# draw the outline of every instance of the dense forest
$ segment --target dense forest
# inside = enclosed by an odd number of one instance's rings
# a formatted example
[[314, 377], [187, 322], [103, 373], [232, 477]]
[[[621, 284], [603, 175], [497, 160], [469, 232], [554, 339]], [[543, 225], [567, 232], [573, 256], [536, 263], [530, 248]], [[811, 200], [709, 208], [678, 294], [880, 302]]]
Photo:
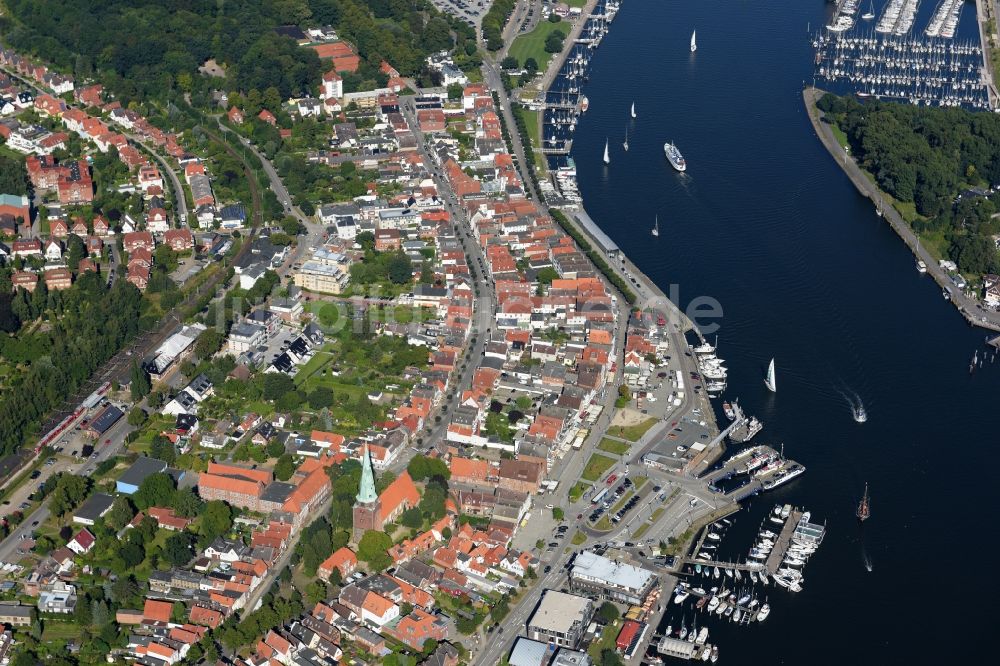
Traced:
[[817, 104], [846, 136], [852, 153], [862, 167], [872, 174], [880, 188], [904, 204], [911, 204], [915, 213], [907, 216], [915, 231], [941, 240], [939, 249], [957, 263], [963, 272], [974, 273], [999, 272], [1000, 264], [993, 236], [1000, 233], [1000, 220], [994, 217], [997, 210], [997, 195], [992, 191], [1000, 182], [1000, 118], [995, 114], [973, 112], [957, 108], [935, 108], [872, 101], [863, 104], [852, 97], [838, 97], [828, 93]]
[[277, 35], [275, 28], [284, 25], [333, 25], [341, 36], [355, 44], [364, 63], [375, 68], [385, 58], [404, 75], [418, 75], [427, 54], [451, 47], [454, 42], [475, 52], [474, 35], [469, 27], [441, 14], [425, 0], [166, 0], [6, 0], [8, 15], [0, 18], [0, 28], [6, 44], [20, 52], [33, 54], [80, 79], [98, 78], [124, 100], [165, 98], [170, 92], [191, 92], [211, 82], [196, 74], [196, 69], [211, 57], [227, 68], [228, 90], [241, 91], [276, 89], [282, 99], [314, 89], [324, 67], [312, 49], [299, 47], [293, 39]]
[[[109, 290], [103, 277], [95, 272], [82, 274], [69, 290], [48, 293], [43, 282], [32, 294], [20, 289], [0, 304], [3, 329], [0, 351], [3, 363], [20, 365], [23, 370], [14, 374], [0, 396], [0, 454], [7, 454], [17, 449], [52, 409], [58, 406], [89, 378], [105, 362], [139, 332], [142, 296], [134, 286], [120, 279]], [[8, 294], [11, 290], [9, 273], [5, 270], [0, 276], [0, 293]], [[32, 330], [25, 330], [40, 317], [48, 319], [45, 326]], [[16, 331], [15, 337], [7, 334]]]

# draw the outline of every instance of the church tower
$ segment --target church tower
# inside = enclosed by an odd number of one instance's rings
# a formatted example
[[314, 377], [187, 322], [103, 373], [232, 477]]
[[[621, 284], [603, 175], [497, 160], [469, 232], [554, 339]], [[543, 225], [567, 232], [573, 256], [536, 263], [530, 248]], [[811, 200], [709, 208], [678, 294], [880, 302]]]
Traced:
[[382, 530], [382, 525], [379, 517], [380, 511], [380, 503], [376, 491], [374, 473], [368, 446], [366, 442], [362, 459], [362, 471], [359, 489], [353, 509], [353, 539], [356, 544], [359, 540], [366, 530]]

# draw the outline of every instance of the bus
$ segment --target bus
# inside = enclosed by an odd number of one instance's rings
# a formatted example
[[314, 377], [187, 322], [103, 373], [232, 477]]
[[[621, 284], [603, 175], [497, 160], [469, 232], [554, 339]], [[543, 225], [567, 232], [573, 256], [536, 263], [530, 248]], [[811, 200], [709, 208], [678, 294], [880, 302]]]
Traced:
[[602, 500], [606, 497], [609, 489], [605, 488], [595, 495], [591, 500], [592, 504], [600, 504]]

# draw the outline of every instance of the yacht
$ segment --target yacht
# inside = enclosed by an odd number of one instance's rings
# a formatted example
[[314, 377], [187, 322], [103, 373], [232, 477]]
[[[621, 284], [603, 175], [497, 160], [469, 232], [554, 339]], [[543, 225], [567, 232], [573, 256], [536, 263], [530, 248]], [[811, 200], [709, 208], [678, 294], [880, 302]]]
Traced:
[[697, 49], [696, 40], [696, 30], [693, 30], [690, 42], [690, 50], [693, 54]]
[[736, 418], [736, 414], [732, 406], [729, 402], [724, 402], [722, 406], [725, 416], [731, 421]]
[[690, 595], [687, 591], [682, 589], [676, 593], [674, 599], [674, 603], [678, 605], [682, 604], [688, 597]]
[[684, 172], [686, 169], [686, 161], [677, 148], [671, 141], [664, 144], [664, 152], [672, 167], [679, 172]]
[[604, 150], [603, 159], [604, 164], [610, 164], [609, 149], [609, 144], [607, 138], [606, 143]]
[[765, 384], [768, 389], [772, 392], [776, 392], [776, 384], [775, 371], [774, 358], [772, 358], [769, 364], [767, 374], [765, 380]]
[[718, 660], [719, 655], [719, 651], [718, 646], [713, 646], [711, 652], [710, 661], [715, 664]]
[[631, 118], [636, 118], [635, 104], [633, 100], [631, 107], [631, 111], [630, 112]]
[[761, 608], [757, 615], [756, 619], [760, 622], [762, 622], [769, 616], [770, 610], [769, 604], [765, 603]]
[[658, 216], [656, 216], [654, 224], [654, 227], [651, 232], [652, 236], [657, 237], [659, 236]]
[[860, 404], [853, 409], [853, 416], [854, 420], [858, 423], [865, 423], [867, 420], [867, 414], [865, 409], [863, 405]]
[[919, 273], [924, 274], [927, 272], [927, 267], [926, 263], [922, 260], [917, 260], [916, 265], [917, 269]]
[[713, 596], [707, 603], [707, 612], [711, 613], [715, 611], [720, 604], [720, 600], [717, 596]]

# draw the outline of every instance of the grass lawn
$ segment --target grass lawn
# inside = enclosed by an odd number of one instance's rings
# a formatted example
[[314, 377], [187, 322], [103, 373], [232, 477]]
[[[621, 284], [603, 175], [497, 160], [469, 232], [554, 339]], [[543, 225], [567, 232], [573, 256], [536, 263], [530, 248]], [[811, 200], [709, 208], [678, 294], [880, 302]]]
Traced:
[[621, 438], [631, 442], [636, 442], [659, 421], [655, 418], [650, 418], [640, 423], [630, 426], [616, 426], [609, 428], [608, 434], [612, 436]]
[[594, 530], [595, 529], [603, 531], [607, 531], [611, 529], [611, 524], [610, 520], [607, 515], [603, 515], [594, 526]]
[[571, 543], [574, 545], [580, 545], [584, 543], [587, 539], [586, 535], [581, 531], [577, 531], [571, 539]]
[[566, 4], [570, 7], [575, 8], [583, 8], [586, 4], [587, 0], [565, 0]]
[[846, 134], [840, 129], [838, 125], [831, 123], [830, 126], [833, 134], [841, 148], [846, 148], [848, 145], [848, 140]]
[[597, 448], [606, 452], [621, 456], [628, 452], [630, 445], [627, 443], [608, 438], [603, 438], [598, 445]]
[[615, 464], [615, 460], [607, 456], [601, 454], [595, 453], [589, 459], [581, 475], [581, 479], [594, 482], [603, 476], [605, 472], [611, 468]]
[[544, 19], [532, 32], [516, 37], [509, 51], [509, 55], [517, 59], [520, 66], [529, 58], [534, 58], [538, 65], [539, 72], [544, 72], [552, 55], [545, 51], [545, 40], [553, 32], [558, 29], [565, 35], [569, 35], [570, 29], [569, 23], [561, 21], [555, 24]]
[[579, 480], [578, 482], [571, 487], [569, 491], [568, 496], [570, 503], [574, 503], [579, 500], [591, 485]]
[[543, 171], [546, 167], [540, 136], [539, 137], [540, 129], [538, 119], [538, 112], [524, 108], [519, 112], [523, 115], [530, 143], [532, 143], [534, 159], [536, 170]]
[[56, 640], [64, 640], [74, 638], [78, 638], [82, 632], [81, 627], [74, 622], [70, 621], [62, 621], [46, 618], [43, 624], [42, 642], [46, 642]]
[[648, 523], [644, 523], [638, 527], [632, 536], [633, 539], [638, 540], [643, 536], [650, 526]]
[[650, 517], [649, 521], [655, 523], [664, 512], [666, 510], [663, 508], [658, 508], [653, 511]]
[[605, 649], [614, 651], [616, 648], [616, 639], [622, 624], [622, 620], [616, 620], [616, 621], [604, 627], [598, 639], [594, 641], [587, 647], [587, 651], [592, 658], [597, 663], [602, 663], [601, 658], [601, 654]]
[[633, 479], [634, 486], [636, 491], [639, 491], [645, 484], [649, 480], [648, 477], [641, 476]]

